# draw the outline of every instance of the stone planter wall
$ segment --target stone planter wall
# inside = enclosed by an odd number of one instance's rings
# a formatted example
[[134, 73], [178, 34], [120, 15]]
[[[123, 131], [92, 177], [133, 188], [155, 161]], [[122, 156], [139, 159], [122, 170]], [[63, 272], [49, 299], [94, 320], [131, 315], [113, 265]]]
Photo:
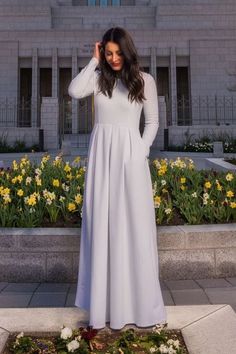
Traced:
[[[39, 282], [43, 281], [54, 282], [76, 282], [77, 278], [78, 270], [80, 236], [81, 228], [35, 228], [31, 229], [7, 228], [0, 228], [0, 281], [21, 282]], [[158, 253], [161, 279], [192, 279], [226, 277], [236, 277], [236, 224], [216, 224], [214, 225], [198, 225], [194, 226], [190, 225], [157, 227]]]

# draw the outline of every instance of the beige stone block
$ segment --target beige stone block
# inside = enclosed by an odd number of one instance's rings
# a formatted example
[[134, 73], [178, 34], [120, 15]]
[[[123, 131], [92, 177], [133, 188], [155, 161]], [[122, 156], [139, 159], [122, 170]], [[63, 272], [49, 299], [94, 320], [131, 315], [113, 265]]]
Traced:
[[175, 279], [175, 280], [180, 279], [208, 278], [215, 277], [215, 267], [214, 250], [175, 250], [175, 253], [168, 250], [163, 251], [159, 251], [160, 274], [160, 278], [168, 280]]

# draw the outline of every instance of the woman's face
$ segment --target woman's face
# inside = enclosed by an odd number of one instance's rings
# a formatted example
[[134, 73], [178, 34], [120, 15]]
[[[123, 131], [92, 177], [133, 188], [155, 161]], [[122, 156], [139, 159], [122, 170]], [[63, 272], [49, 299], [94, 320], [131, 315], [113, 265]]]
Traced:
[[109, 41], [109, 42], [106, 43], [105, 48], [105, 57], [107, 62], [111, 67], [113, 70], [118, 71], [123, 67], [124, 62], [124, 58], [123, 54], [120, 49], [120, 46], [114, 42]]

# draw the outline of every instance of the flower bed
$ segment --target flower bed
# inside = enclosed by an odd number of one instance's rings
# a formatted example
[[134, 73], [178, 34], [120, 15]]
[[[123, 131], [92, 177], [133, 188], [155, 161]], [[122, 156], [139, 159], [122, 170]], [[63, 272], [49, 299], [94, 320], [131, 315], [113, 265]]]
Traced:
[[232, 159], [225, 159], [223, 160], [234, 165], [236, 165], [236, 159], [234, 158], [230, 158]]
[[43, 337], [27, 335], [22, 332], [16, 335], [12, 335], [8, 342], [5, 354], [15, 353], [28, 354], [32, 353], [53, 354], [64, 354], [72, 352], [76, 354], [99, 353], [113, 354], [152, 353], [187, 354], [188, 352], [182, 336], [181, 331], [163, 329], [168, 325], [156, 325], [150, 331], [138, 330], [131, 328], [124, 331], [106, 330], [97, 330], [90, 327], [81, 327], [72, 330], [71, 328], [63, 326], [61, 332], [58, 336]]
[[[0, 204], [1, 208], [0, 221], [0, 226], [7, 227], [68, 226], [81, 226], [84, 185], [86, 167], [82, 166], [80, 155], [71, 163], [64, 161], [60, 154], [53, 161], [49, 155], [45, 154], [38, 165], [32, 163], [26, 156], [18, 162], [14, 160], [11, 167], [7, 170], [1, 169], [0, 174]], [[236, 221], [236, 200], [235, 196], [236, 184], [235, 174], [226, 172], [206, 171], [197, 171], [193, 162], [190, 158], [178, 158], [174, 160], [160, 159], [149, 160], [153, 189], [153, 196], [157, 225], [201, 224], [210, 223], [224, 223]]]

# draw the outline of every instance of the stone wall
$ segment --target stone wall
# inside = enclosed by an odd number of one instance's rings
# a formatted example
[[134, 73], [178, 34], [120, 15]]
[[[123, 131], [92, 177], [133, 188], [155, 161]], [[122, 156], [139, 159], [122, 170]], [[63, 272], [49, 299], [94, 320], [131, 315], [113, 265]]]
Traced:
[[[69, 282], [77, 280], [79, 259], [80, 236], [81, 228], [34, 228], [30, 229], [4, 228], [0, 228], [0, 281], [19, 282], [40, 282], [44, 281], [53, 282]], [[214, 224], [212, 225], [185, 225], [157, 227], [158, 252], [160, 275], [160, 279], [192, 279], [209, 278], [232, 277], [236, 277], [236, 224]]]
[[31, 146], [39, 143], [39, 129], [37, 128], [12, 128], [4, 127], [0, 132], [0, 137], [6, 137], [6, 141], [9, 145], [13, 145], [16, 140], [24, 141], [26, 145], [27, 146]]
[[42, 101], [41, 112], [41, 128], [43, 129], [44, 133], [44, 149], [49, 150], [54, 149], [58, 149], [59, 147], [59, 110], [58, 99], [56, 98], [51, 98], [43, 97]]
[[216, 137], [222, 134], [227, 134], [230, 136], [235, 137], [236, 135], [236, 125], [228, 125], [230, 126], [223, 125], [219, 126], [211, 125], [196, 125], [194, 126], [169, 126], [168, 128], [169, 138], [169, 142], [172, 146], [177, 145], [181, 145], [185, 143], [186, 141], [186, 137], [198, 138], [204, 136], [202, 135], [206, 136], [215, 135]]

